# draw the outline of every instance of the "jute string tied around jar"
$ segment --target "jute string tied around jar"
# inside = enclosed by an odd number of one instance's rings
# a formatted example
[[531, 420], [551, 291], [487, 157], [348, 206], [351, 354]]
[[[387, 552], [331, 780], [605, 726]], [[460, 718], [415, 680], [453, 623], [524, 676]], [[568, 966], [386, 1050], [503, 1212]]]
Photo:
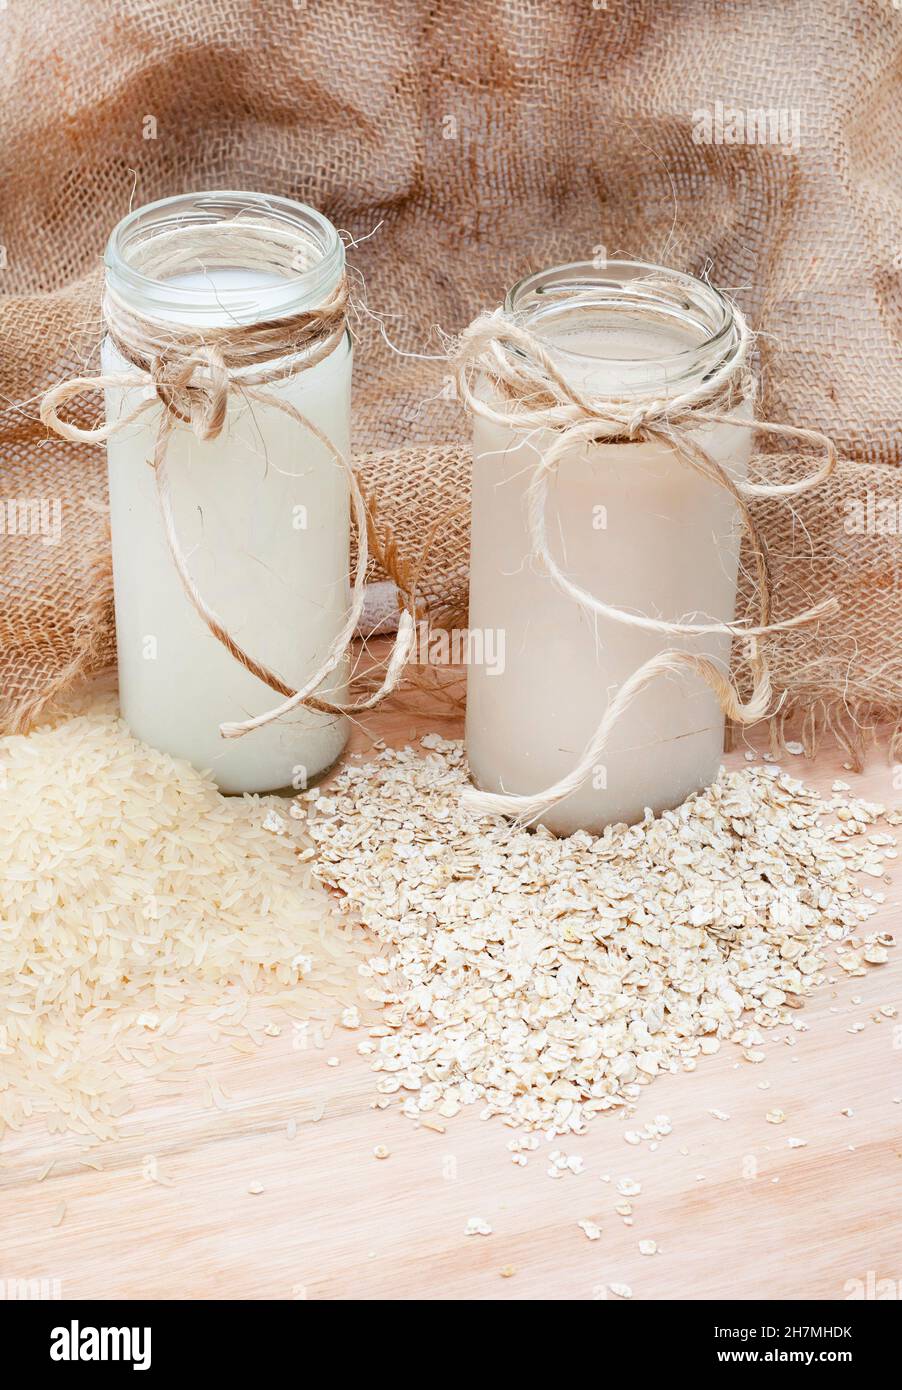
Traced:
[[[316, 694], [348, 651], [363, 611], [368, 560], [367, 508], [352, 465], [326, 434], [292, 404], [265, 388], [320, 363], [339, 345], [346, 329], [349, 296], [345, 275], [316, 307], [262, 322], [193, 328], [164, 323], [137, 313], [107, 284], [102, 308], [112, 343], [134, 370], [68, 380], [46, 391], [39, 409], [43, 423], [67, 440], [101, 444], [147, 412], [162, 406], [151, 463], [168, 548], [186, 596], [208, 629], [236, 661], [283, 698], [283, 703], [253, 718], [220, 724], [221, 736], [233, 739], [283, 716], [301, 705], [323, 713], [342, 714], [370, 710], [397, 686], [413, 647], [416, 626], [412, 605], [401, 613], [396, 638], [381, 685], [370, 695], [354, 703], [335, 703]], [[202, 442], [216, 439], [226, 426], [229, 400], [234, 395], [281, 411], [320, 442], [347, 478], [357, 533], [357, 556], [348, 617], [314, 674], [297, 691], [243, 648], [229, 632], [226, 618], [217, 614], [202, 596], [189, 570], [175, 526], [166, 457], [173, 429], [187, 425]], [[164, 280], [208, 260], [295, 275], [311, 260], [310, 243], [291, 226], [237, 219], [214, 227], [190, 227], [148, 239], [140, 258], [141, 273]], [[115, 420], [87, 430], [59, 417], [60, 408], [80, 395], [108, 388], [137, 389], [141, 397]]]
[[[749, 499], [792, 497], [822, 484], [838, 464], [833, 440], [818, 430], [737, 417], [729, 413], [754, 397], [754, 379], [747, 365], [752, 332], [736, 305], [732, 305], [739, 338], [729, 371], [706, 386], [667, 399], [597, 399], [570, 383], [537, 337], [502, 309], [481, 315], [466, 329], [450, 353], [460, 398], [470, 411], [506, 429], [520, 431], [537, 455], [525, 497], [531, 563], [563, 594], [589, 614], [667, 637], [687, 638], [723, 634], [744, 639], [753, 688], [745, 701], [733, 680], [708, 656], [680, 649], [662, 650], [639, 667], [612, 695], [576, 766], [557, 782], [532, 796], [471, 790], [466, 800], [475, 813], [509, 815], [521, 822], [534, 821], [583, 785], [591, 775], [619, 719], [648, 685], [662, 675], [693, 673], [710, 685], [727, 717], [748, 725], [772, 713], [773, 691], [760, 639], [815, 622], [838, 611], [837, 600], [831, 596], [783, 621], [771, 622], [771, 592], [765, 553], [749, 509]], [[756, 587], [757, 623], [667, 621], [611, 605], [568, 578], [549, 549], [547, 514], [549, 481], [575, 446], [653, 441], [673, 450], [674, 459], [730, 493], [749, 541]], [[815, 471], [794, 483], [768, 484], [734, 480], [701, 444], [697, 432], [701, 425], [735, 424], [823, 449], [825, 459]], [[552, 443], [542, 449], [529, 438], [551, 431]]]

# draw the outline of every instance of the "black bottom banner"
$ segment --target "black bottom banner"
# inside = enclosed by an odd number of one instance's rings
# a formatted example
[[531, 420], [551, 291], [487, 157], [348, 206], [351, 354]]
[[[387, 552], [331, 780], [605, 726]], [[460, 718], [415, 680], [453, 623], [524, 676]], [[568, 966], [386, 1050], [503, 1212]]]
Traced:
[[[343, 1314], [340, 1340], [332, 1340], [321, 1306], [314, 1312], [309, 1302], [63, 1302], [8, 1299], [0, 1303], [0, 1330], [10, 1370], [18, 1377], [38, 1371], [64, 1380], [73, 1374], [201, 1372], [222, 1374], [228, 1387], [250, 1369], [269, 1378], [281, 1371], [304, 1374], [309, 1356], [334, 1358], [334, 1372], [346, 1375], [352, 1347], [373, 1358], [372, 1372], [385, 1374], [385, 1355], [410, 1355], [414, 1349], [389, 1351], [388, 1342], [414, 1343], [423, 1353], [441, 1344], [450, 1350], [458, 1337], [462, 1352], [475, 1335], [489, 1355], [502, 1345], [498, 1320], [507, 1314], [495, 1302], [486, 1311], [494, 1325], [478, 1327], [478, 1304], [469, 1303], [466, 1324], [438, 1309], [440, 1342], [433, 1342], [426, 1305], [418, 1304], [415, 1322], [386, 1321], [383, 1335], [361, 1329], [359, 1336]], [[616, 1349], [619, 1363], [636, 1356], [636, 1369], [669, 1363], [675, 1373], [702, 1370], [729, 1375], [737, 1368], [768, 1370], [776, 1365], [819, 1370], [828, 1367], [893, 1376], [900, 1325], [898, 1302], [877, 1299], [847, 1302], [787, 1303], [718, 1302], [652, 1303], [613, 1300], [589, 1304], [574, 1321], [546, 1324], [546, 1355], [552, 1344], [590, 1358], [598, 1348]], [[516, 1345], [518, 1361], [527, 1348], [519, 1322]]]

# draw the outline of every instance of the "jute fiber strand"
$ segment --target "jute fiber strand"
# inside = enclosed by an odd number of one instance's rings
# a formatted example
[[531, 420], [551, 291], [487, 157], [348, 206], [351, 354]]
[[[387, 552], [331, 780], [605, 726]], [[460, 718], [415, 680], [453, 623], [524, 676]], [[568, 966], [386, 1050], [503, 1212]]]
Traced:
[[[310, 202], [359, 242], [348, 258], [383, 326], [363, 314], [355, 322], [355, 449], [364, 487], [403, 554], [417, 556], [429, 522], [454, 512], [436, 537], [420, 590], [447, 619], [466, 612], [468, 429], [435, 328], [455, 334], [527, 272], [604, 251], [702, 273], [736, 298], [756, 332], [762, 418], [819, 429], [836, 440], [841, 461], [829, 483], [784, 505], [760, 497], [749, 504], [768, 558], [774, 623], [835, 594], [838, 616], [782, 635], [769, 657], [773, 687], [787, 691], [780, 718], [802, 712], [810, 740], [830, 721], [855, 749], [863, 722], [902, 718], [902, 609], [897, 599], [897, 535], [849, 532], [846, 506], [853, 499], [896, 497], [902, 435], [899, 418], [902, 218], [902, 14], [886, 1], [638, 0], [597, 9], [587, 0], [358, 1], [352, 5], [274, 1], [55, 0], [51, 7], [11, 0], [0, 13], [3, 85], [0, 166], [7, 172], [0, 218], [0, 436], [4, 500], [59, 499], [63, 515], [58, 544], [32, 533], [0, 536], [0, 673], [6, 721], [113, 657], [104, 450], [47, 436], [36, 403], [50, 385], [95, 372], [101, 335], [99, 258], [111, 228], [130, 207], [184, 191], [243, 186]], [[777, 139], [731, 143], [715, 120], [708, 139], [697, 114], [717, 107], [772, 112]], [[753, 465], [753, 480], [781, 482], [810, 469], [811, 458], [766, 452]], [[76, 402], [75, 423], [89, 429], [101, 415], [100, 397]]]

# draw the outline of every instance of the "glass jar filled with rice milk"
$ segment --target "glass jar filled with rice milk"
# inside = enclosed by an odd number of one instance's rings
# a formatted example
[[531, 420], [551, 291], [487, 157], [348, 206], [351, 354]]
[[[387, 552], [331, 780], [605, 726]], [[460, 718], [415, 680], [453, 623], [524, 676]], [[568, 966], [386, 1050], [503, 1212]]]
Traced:
[[[279, 702], [272, 688], [218, 640], [186, 590], [190, 585], [227, 632], [229, 640], [271, 673], [290, 694], [308, 681], [326, 656], [349, 611], [349, 498], [347, 474], [335, 461], [350, 450], [351, 345], [342, 310], [321, 323], [318, 306], [331, 305], [344, 281], [344, 246], [325, 216], [292, 200], [241, 192], [217, 192], [171, 198], [139, 208], [115, 227], [106, 252], [104, 374], [122, 374], [124, 384], [106, 386], [107, 423], [120, 423], [142, 399], [149, 408], [108, 437], [110, 509], [121, 709], [130, 729], [149, 744], [208, 770], [227, 793], [302, 787], [335, 762], [347, 739], [347, 721], [337, 712], [300, 707], [239, 739], [222, 739], [219, 724], [259, 715]], [[343, 701], [348, 667], [342, 659], [316, 694], [333, 704]], [[159, 488], [165, 488], [173, 530], [190, 582], [176, 572]], [[136, 367], [154, 384], [127, 385]], [[165, 475], [150, 466], [164, 448]]]

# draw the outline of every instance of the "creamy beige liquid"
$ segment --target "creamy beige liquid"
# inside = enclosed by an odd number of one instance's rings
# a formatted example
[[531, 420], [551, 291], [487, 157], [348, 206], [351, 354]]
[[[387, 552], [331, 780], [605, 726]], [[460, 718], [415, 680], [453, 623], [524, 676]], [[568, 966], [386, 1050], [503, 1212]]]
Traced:
[[[472, 778], [481, 789], [523, 794], [541, 791], [572, 770], [598, 724], [611, 694], [644, 662], [662, 650], [681, 646], [729, 662], [729, 636], [681, 639], [645, 632], [584, 612], [532, 567], [525, 515], [525, 494], [539, 451], [552, 443], [549, 434], [532, 439], [475, 417], [469, 626], [504, 631], [505, 666], [502, 675], [473, 664], [468, 673], [466, 743]], [[731, 620], [734, 615], [739, 538], [738, 516], [731, 496], [677, 461], [669, 449], [648, 443], [588, 446], [565, 456], [550, 483], [547, 516], [551, 552], [569, 578], [608, 603], [657, 618], [694, 621]], [[593, 779], [541, 818], [558, 834], [641, 819], [647, 806], [656, 812], [676, 805], [715, 777], [722, 755], [724, 720], [715, 696], [699, 678], [664, 678], [644, 690], [617, 725]], [[582, 325], [545, 339], [575, 352], [593, 352], [595, 359], [558, 357], [572, 379], [601, 397], [641, 393], [659, 379], [655, 362], [692, 344], [685, 330], [645, 330], [622, 325], [602, 340], [597, 326]], [[720, 424], [698, 434], [705, 447], [736, 479], [745, 476], [751, 447], [750, 430]]]
[[[307, 680], [327, 653], [348, 612], [349, 505], [347, 479], [322, 444], [279, 410], [231, 393], [226, 427], [216, 440], [201, 443], [187, 427], [177, 427], [168, 445], [167, 466], [180, 545], [201, 593], [242, 647], [296, 688]], [[123, 716], [135, 734], [153, 746], [211, 771], [226, 792], [260, 791], [302, 786], [335, 761], [347, 740], [347, 721], [302, 709], [234, 741], [220, 738], [218, 724], [259, 714], [281, 703], [281, 697], [239, 665], [210, 633], [186, 597], [168, 551], [151, 467], [159, 411], [153, 410], [108, 441], [109, 478], [120, 696]], [[346, 339], [322, 364], [264, 387], [308, 416], [345, 455], [349, 450], [351, 351]], [[189, 288], [249, 286], [271, 286], [278, 276], [226, 268], [178, 278], [174, 283]], [[108, 341], [103, 356], [104, 371], [129, 370]], [[321, 693], [343, 699], [346, 667]], [[123, 408], [121, 391], [107, 392], [108, 417], [117, 418]], [[213, 310], [203, 320], [210, 325], [230, 320]]]

